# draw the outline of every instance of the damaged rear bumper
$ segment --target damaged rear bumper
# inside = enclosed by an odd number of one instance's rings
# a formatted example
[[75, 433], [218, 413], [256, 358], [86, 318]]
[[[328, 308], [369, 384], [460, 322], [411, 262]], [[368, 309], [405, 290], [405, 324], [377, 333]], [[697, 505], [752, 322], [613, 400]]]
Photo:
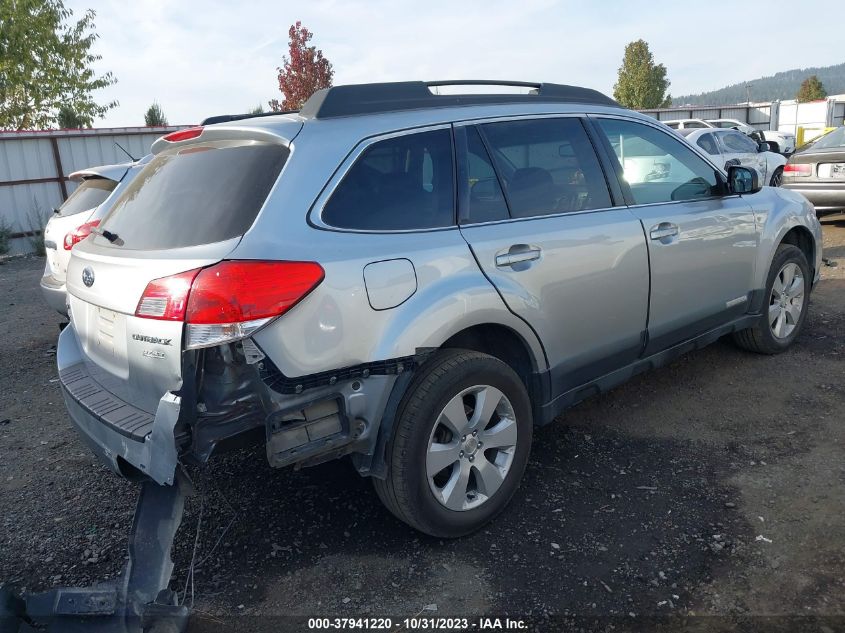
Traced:
[[[276, 467], [312, 465], [351, 453], [360, 474], [381, 476], [379, 441], [383, 415], [397, 378], [409, 362], [375, 372], [369, 367], [356, 372], [341, 372], [288, 393], [266, 375], [264, 364], [248, 365], [240, 359], [237, 345], [190, 356], [184, 367], [185, 380], [181, 392], [167, 392], [159, 399], [155, 415], [117, 397], [96, 381], [96, 370], [91, 372], [73, 325], [61, 332], [57, 349], [57, 361], [63, 398], [74, 425], [94, 453], [117, 474], [134, 480], [150, 479], [161, 485], [172, 484], [179, 463], [204, 463], [219, 446], [234, 443], [256, 430], [263, 429], [269, 465]], [[196, 372], [203, 377], [199, 380], [193, 379]]]
[[139, 473], [147, 476], [158, 484], [173, 484], [179, 459], [174, 433], [181, 407], [181, 398], [168, 392], [160, 399], [155, 416], [121, 400], [97, 383], [88, 371], [76, 332], [72, 326], [64, 329], [60, 335], [57, 350], [57, 360], [62, 394], [69, 414], [75, 426], [94, 453], [116, 473], [131, 478]]

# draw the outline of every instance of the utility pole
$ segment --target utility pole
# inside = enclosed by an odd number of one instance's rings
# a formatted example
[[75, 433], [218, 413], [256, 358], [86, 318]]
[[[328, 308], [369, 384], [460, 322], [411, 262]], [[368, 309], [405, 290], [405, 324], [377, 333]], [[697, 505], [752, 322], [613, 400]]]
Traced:
[[750, 96], [750, 89], [752, 86], [751, 84], [745, 83], [746, 93], [746, 101], [749, 105], [751, 103]]

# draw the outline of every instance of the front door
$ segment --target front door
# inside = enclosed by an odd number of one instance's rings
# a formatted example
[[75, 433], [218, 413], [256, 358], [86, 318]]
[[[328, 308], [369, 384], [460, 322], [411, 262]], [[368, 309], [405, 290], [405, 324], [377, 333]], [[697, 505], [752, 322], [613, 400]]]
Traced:
[[727, 322], [747, 311], [753, 286], [754, 268], [759, 238], [751, 206], [740, 196], [727, 194], [723, 175], [681, 140], [653, 125], [628, 119], [597, 117], [595, 122], [613, 148], [634, 215], [640, 220], [647, 239], [651, 271], [651, 288], [647, 354], [659, 351]]

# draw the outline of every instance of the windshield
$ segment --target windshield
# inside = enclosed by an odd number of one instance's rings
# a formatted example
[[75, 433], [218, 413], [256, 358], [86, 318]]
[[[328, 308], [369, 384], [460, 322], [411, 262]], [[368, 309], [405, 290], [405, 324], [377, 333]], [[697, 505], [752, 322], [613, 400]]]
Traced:
[[84, 180], [72, 193], [58, 211], [58, 215], [62, 217], [70, 216], [84, 211], [88, 211], [97, 207], [105, 201], [119, 183], [109, 179], [95, 177]]
[[833, 148], [840, 148], [845, 147], [845, 126], [837, 128], [831, 132], [823, 136], [811, 144], [814, 149]]

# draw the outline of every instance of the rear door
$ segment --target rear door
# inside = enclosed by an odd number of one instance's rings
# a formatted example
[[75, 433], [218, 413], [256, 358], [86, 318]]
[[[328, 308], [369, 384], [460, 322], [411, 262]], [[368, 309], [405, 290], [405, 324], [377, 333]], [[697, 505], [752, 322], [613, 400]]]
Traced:
[[[752, 207], [739, 196], [726, 194], [723, 175], [682, 141], [654, 125], [628, 119], [601, 116], [594, 119], [612, 150], [631, 210], [639, 218], [648, 241], [651, 272], [651, 292], [648, 329], [649, 341], [646, 354], [656, 352], [693, 337], [746, 312], [754, 285], [754, 269], [759, 239]], [[669, 168], [649, 168], [651, 161]]]
[[455, 126], [460, 162], [459, 175], [460, 229], [484, 273], [500, 292], [509, 309], [533, 327], [544, 345], [552, 371], [552, 388], [555, 396], [635, 360], [641, 350], [647, 317], [649, 277], [647, 250], [639, 221], [625, 207], [615, 207], [595, 150], [581, 118], [571, 116], [499, 121]]
[[[229, 254], [256, 218], [290, 153], [282, 138], [275, 141], [242, 139], [238, 140], [219, 140], [177, 145], [158, 154], [131, 182], [99, 225], [105, 234], [93, 235], [74, 247], [67, 278], [71, 321], [79, 339], [90, 374], [109, 391], [149, 413], [154, 413], [161, 396], [181, 385], [182, 320], [134, 316], [149, 282], [213, 264]], [[184, 283], [177, 279], [166, 283]]]

